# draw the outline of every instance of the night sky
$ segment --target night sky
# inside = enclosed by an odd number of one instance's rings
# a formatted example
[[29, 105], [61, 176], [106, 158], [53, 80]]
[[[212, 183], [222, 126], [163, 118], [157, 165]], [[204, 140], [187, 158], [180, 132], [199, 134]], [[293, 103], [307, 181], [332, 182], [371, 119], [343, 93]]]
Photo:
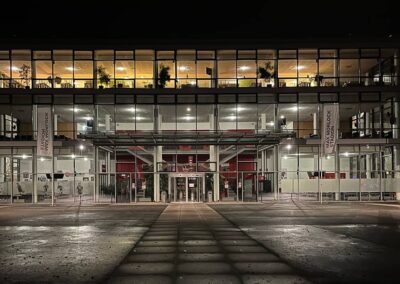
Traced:
[[396, 16], [395, 1], [383, 0], [376, 1], [372, 4], [367, 1], [316, 1], [312, 0], [296, 1], [254, 1], [250, 0], [236, 1], [163, 1], [135, 0], [91, 1], [87, 0], [75, 1], [61, 1], [48, 2], [34, 1], [25, 4], [18, 1], [9, 1], [2, 3], [1, 10], [2, 31], [0, 36], [4, 39], [79, 38], [86, 40], [92, 38], [123, 38], [147, 40], [154, 39], [185, 39], [264, 38], [313, 38], [336, 37], [340, 38], [359, 37], [396, 38], [400, 29]]

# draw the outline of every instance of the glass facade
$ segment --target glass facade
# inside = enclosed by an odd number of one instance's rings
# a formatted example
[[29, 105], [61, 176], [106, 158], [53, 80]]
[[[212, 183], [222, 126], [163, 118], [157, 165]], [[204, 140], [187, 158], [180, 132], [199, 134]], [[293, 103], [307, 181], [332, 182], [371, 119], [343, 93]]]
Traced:
[[[398, 86], [398, 49], [382, 48], [370, 49], [295, 49], [192, 50], [188, 49], [166, 50], [143, 49], [139, 50], [0, 50], [0, 203], [23, 203], [162, 202], [251, 201], [292, 198], [314, 201], [331, 200], [400, 200], [400, 159], [398, 154], [400, 142], [400, 90]], [[332, 154], [325, 155], [321, 146], [324, 108], [327, 104], [338, 107], [337, 142]], [[39, 155], [38, 142], [41, 134], [40, 108], [48, 108], [51, 127], [52, 155]], [[134, 91], [117, 89], [143, 89]]]
[[215, 88], [278, 87], [339, 87], [397, 85], [399, 76], [398, 49], [368, 48], [370, 49], [303, 49], [213, 50], [83, 50], [0, 50], [0, 88], [170, 88]]

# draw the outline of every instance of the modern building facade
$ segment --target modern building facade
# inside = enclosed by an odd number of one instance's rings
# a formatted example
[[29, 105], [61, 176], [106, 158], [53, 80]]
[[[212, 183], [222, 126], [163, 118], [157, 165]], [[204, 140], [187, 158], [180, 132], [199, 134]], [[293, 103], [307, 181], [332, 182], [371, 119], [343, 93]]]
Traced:
[[[355, 45], [333, 43], [323, 47], [319, 44], [241, 44], [236, 45], [167, 47], [149, 46], [144, 48], [126, 44], [113, 47], [95, 46], [11, 46], [4, 44], [0, 46], [0, 203], [123, 202], [190, 202], [257, 201], [269, 199], [294, 198], [302, 200], [400, 200], [400, 182], [399, 131], [400, 123], [399, 46], [392, 44], [362, 43]], [[328, 154], [322, 148], [323, 110], [327, 104], [338, 108], [335, 150]]]

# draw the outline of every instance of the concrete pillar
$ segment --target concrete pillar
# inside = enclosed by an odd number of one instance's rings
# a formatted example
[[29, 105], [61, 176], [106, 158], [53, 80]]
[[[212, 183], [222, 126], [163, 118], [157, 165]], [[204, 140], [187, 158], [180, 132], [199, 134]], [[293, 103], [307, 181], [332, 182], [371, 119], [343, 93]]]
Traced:
[[313, 135], [317, 135], [318, 133], [318, 120], [317, 113], [314, 113], [312, 114], [313, 118]]
[[394, 85], [398, 86], [399, 82], [399, 78], [398, 77], [400, 74], [400, 69], [399, 58], [399, 54], [398, 50], [396, 50], [394, 56], [394, 68], [395, 72], [394, 73], [394, 78], [392, 78], [394, 82]]
[[370, 154], [366, 154], [366, 179], [371, 179], [371, 156]]
[[274, 186], [274, 198], [275, 200], [279, 199], [279, 193], [280, 181], [279, 176], [280, 162], [279, 145], [275, 145], [273, 151], [273, 157], [274, 155], [273, 162], [274, 178], [273, 182]]
[[105, 117], [105, 128], [106, 132], [109, 132], [111, 128], [111, 116], [108, 114], [106, 114]]
[[280, 120], [278, 106], [278, 104], [275, 104], [274, 107], [274, 132], [280, 132], [281, 129]]
[[38, 169], [37, 164], [38, 158], [37, 160], [37, 155], [36, 151], [33, 151], [32, 160], [32, 169], [33, 177], [32, 181], [33, 189], [32, 195], [33, 193], [33, 203], [37, 203], [38, 202], [37, 195], [37, 175]]
[[265, 130], [266, 128], [267, 121], [266, 120], [266, 115], [267, 114], [263, 113], [261, 115], [261, 121], [260, 128], [261, 130]]
[[57, 134], [58, 128], [58, 115], [56, 114], [54, 114], [54, 121], [53, 123], [54, 135], [59, 135]]
[[393, 139], [397, 139], [399, 138], [399, 134], [400, 118], [400, 110], [399, 103], [398, 101], [394, 101], [393, 104], [393, 114], [395, 118], [395, 124], [390, 127], [392, 127]]
[[[219, 175], [218, 171], [219, 167], [219, 146], [214, 145], [210, 145], [209, 148], [209, 153], [210, 169], [213, 173], [214, 171], [213, 178], [213, 200], [215, 201], [219, 201]], [[210, 131], [215, 131], [215, 112], [214, 114], [210, 114], [209, 117]]]

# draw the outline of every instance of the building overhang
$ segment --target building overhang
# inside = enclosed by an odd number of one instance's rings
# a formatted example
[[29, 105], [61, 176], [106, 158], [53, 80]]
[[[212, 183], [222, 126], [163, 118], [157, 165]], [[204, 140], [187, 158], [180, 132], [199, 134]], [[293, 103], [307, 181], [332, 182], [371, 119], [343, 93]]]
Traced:
[[82, 134], [78, 135], [78, 138], [92, 141], [93, 145], [104, 146], [124, 146], [128, 145], [155, 146], [178, 145], [268, 145], [279, 144], [282, 139], [294, 137], [295, 133], [277, 133], [264, 131], [257, 133], [229, 132], [213, 132], [191, 131], [163, 131], [158, 133], [154, 132], [143, 132], [134, 134], [124, 133], [115, 134], [95, 133]]

